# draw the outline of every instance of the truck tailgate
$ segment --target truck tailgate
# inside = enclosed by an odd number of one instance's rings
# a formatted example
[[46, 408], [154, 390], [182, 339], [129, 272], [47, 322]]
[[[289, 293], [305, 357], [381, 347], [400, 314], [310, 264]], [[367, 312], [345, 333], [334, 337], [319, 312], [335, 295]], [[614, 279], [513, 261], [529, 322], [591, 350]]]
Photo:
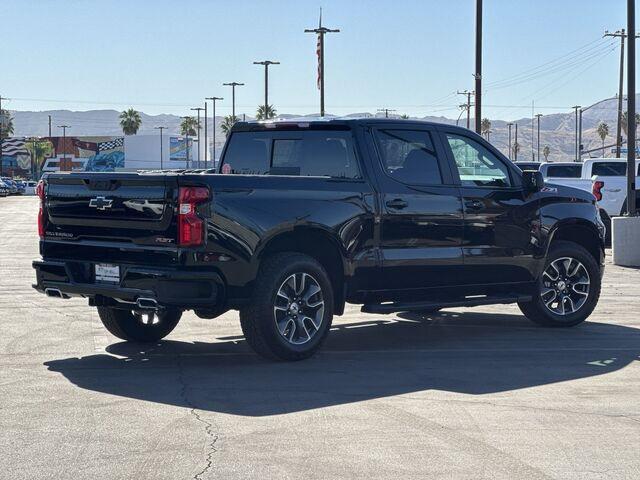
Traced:
[[97, 242], [104, 248], [104, 243], [113, 243], [115, 248], [121, 248], [125, 243], [133, 246], [176, 249], [176, 227], [174, 216], [177, 182], [176, 176], [163, 174], [107, 173], [88, 173], [84, 174], [56, 174], [48, 176], [46, 182], [46, 210], [47, 220], [45, 225], [44, 248], [49, 244], [63, 242], [69, 247], [73, 244], [90, 245]]

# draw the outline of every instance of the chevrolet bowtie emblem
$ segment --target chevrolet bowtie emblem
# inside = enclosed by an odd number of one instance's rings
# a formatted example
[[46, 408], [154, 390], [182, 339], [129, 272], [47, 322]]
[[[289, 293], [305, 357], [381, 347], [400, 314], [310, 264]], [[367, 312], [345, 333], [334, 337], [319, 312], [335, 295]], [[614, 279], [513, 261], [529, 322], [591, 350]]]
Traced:
[[89, 203], [89, 207], [95, 208], [103, 211], [111, 208], [112, 206], [113, 200], [111, 199], [107, 199], [103, 196], [98, 196], [98, 197], [91, 199]]

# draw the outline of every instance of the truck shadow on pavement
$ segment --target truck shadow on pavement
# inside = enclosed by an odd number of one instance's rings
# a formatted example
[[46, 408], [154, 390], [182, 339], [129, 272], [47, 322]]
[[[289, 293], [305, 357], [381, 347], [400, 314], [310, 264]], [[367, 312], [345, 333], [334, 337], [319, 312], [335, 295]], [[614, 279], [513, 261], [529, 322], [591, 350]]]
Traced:
[[640, 351], [640, 330], [618, 325], [590, 322], [571, 329], [548, 329], [537, 327], [520, 315], [446, 312], [423, 318], [409, 313], [354, 323], [340, 323], [333, 328], [323, 349], [312, 359], [294, 363], [268, 362], [253, 354], [242, 337], [222, 337], [211, 343], [194, 343], [166, 340], [148, 347], [124, 342], [110, 345], [105, 353], [49, 361], [45, 363], [50, 371], [61, 373], [71, 382], [81, 388], [123, 397], [203, 410], [248, 416], [275, 415], [429, 390], [479, 395], [546, 385], [606, 374], [624, 367], [638, 358]]

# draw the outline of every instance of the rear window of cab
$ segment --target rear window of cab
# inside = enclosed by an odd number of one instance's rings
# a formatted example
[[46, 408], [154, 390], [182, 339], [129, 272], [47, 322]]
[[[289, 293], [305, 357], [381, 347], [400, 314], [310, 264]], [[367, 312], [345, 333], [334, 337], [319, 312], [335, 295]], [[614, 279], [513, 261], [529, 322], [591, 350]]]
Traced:
[[231, 135], [220, 169], [220, 173], [231, 174], [312, 176], [324, 176], [333, 178], [352, 179], [362, 179], [355, 154], [351, 131], [288, 131], [269, 132], [236, 132]]

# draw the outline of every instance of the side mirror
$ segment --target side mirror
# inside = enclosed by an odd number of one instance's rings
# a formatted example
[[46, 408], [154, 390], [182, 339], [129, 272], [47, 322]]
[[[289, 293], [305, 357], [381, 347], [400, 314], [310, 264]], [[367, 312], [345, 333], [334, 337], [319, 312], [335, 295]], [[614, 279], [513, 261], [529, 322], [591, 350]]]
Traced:
[[532, 193], [539, 192], [543, 188], [544, 184], [544, 178], [541, 172], [536, 170], [524, 170], [522, 176], [522, 181], [524, 189], [527, 193]]

